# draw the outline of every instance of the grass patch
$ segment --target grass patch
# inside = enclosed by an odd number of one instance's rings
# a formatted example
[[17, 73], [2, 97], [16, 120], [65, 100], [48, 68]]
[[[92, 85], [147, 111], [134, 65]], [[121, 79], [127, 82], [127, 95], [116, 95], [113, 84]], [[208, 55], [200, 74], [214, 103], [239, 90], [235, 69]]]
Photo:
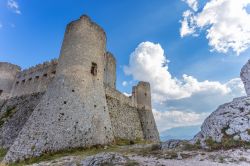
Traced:
[[6, 110], [0, 118], [0, 127], [2, 127], [6, 120], [12, 117], [16, 111], [16, 107], [14, 106], [8, 106]]
[[234, 140], [232, 136], [231, 137], [229, 136], [224, 136], [221, 141], [221, 142], [217, 143], [219, 142], [214, 141], [211, 137], [209, 138], [205, 141], [207, 146], [209, 147], [209, 150], [218, 150], [222, 149], [226, 150], [234, 148], [243, 147], [248, 149], [249, 147], [250, 149], [250, 142], [245, 142], [241, 140]]
[[145, 144], [150, 143], [146, 141], [139, 138], [137, 138], [134, 140], [125, 139], [119, 138], [115, 138], [115, 144], [119, 146], [131, 145], [136, 144]]
[[139, 166], [139, 163], [135, 161], [131, 161], [133, 160], [129, 161], [124, 165], [127, 166]]
[[247, 132], [249, 136], [250, 134], [250, 129], [247, 129]]
[[197, 150], [201, 149], [201, 145], [200, 140], [197, 140], [195, 144], [191, 144], [188, 142], [184, 142], [183, 144], [183, 148], [181, 149], [189, 151], [195, 150]]
[[7, 150], [2, 148], [0, 148], [0, 163], [2, 161], [7, 152]]

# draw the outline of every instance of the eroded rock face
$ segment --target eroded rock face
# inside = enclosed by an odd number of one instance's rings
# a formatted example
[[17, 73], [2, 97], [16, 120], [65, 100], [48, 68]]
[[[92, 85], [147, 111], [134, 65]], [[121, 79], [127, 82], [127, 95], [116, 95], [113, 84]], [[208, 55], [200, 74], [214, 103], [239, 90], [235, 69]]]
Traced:
[[248, 97], [249, 95], [250, 97], [250, 60], [248, 60], [248, 62], [242, 67], [240, 75], [242, 82], [243, 80], [244, 86]]
[[201, 127], [201, 131], [196, 135], [192, 141], [195, 142], [199, 140], [201, 141], [201, 144], [204, 148], [205, 144], [205, 140], [209, 138], [211, 138], [215, 141], [217, 142], [221, 142], [223, 136], [231, 136], [235, 140], [250, 141], [250, 97], [241, 97], [233, 100], [232, 102], [224, 104], [218, 107], [218, 109], [211, 114], [204, 122]]

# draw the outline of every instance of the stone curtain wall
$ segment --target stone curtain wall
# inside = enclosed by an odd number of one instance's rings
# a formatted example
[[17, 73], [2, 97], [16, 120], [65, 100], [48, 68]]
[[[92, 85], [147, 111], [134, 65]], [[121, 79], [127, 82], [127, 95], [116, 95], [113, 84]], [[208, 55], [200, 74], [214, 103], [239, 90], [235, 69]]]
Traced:
[[18, 97], [15, 97], [11, 98], [4, 102], [0, 111], [0, 148], [9, 148], [13, 143], [16, 138], [24, 125], [35, 108], [43, 95], [43, 93], [37, 93], [30, 95], [26, 95]]
[[13, 82], [12, 93], [11, 91], [11, 96], [20, 96], [26, 94], [30, 94], [38, 92], [43, 92], [47, 90], [48, 86], [54, 78], [56, 73], [57, 63], [58, 63], [57, 60], [51, 60], [53, 61], [43, 63], [36, 66], [23, 71], [17, 74], [15, 81]]
[[113, 133], [116, 138], [128, 139], [133, 140], [138, 139], [142, 139], [144, 138], [140, 121], [139, 115], [136, 107], [133, 106], [132, 101], [129, 97], [126, 96], [114, 89], [110, 88], [106, 88], [106, 93], [107, 103], [111, 120], [112, 127], [113, 129]]

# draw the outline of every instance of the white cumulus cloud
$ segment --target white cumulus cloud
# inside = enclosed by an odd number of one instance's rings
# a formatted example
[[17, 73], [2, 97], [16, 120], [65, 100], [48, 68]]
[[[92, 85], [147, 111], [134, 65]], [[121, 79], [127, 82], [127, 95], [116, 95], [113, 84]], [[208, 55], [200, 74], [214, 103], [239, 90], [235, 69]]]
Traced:
[[21, 14], [21, 13], [18, 2], [14, 0], [8, 0], [7, 3], [8, 8], [10, 9], [17, 14]]
[[154, 109], [153, 110], [154, 118], [155, 118], [159, 132], [161, 132], [171, 128], [179, 127], [184, 126], [189, 126], [200, 125], [209, 114], [207, 113], [186, 112], [179, 111], [173, 110], [174, 111], [169, 111], [161, 112]]
[[[236, 52], [238, 55], [242, 52], [249, 48], [250, 44], [250, 15], [248, 10], [247, 12], [247, 6], [250, 5], [250, 0], [210, 0], [204, 6], [201, 11], [193, 10], [194, 11], [188, 10], [183, 13], [183, 18], [181, 24], [180, 35], [183, 37], [192, 34], [197, 33], [202, 31], [200, 30], [206, 30], [206, 36], [212, 49], [222, 53], [226, 53], [230, 51]], [[191, 6], [192, 10], [194, 8]]]
[[150, 82], [151, 86], [153, 106], [155, 110], [153, 111], [156, 117], [156, 122], [158, 127], [161, 131], [168, 128], [201, 124], [204, 119], [208, 114], [216, 109], [220, 105], [233, 99], [233, 98], [245, 95], [244, 87], [240, 78], [235, 78], [223, 83], [216, 81], [208, 81], [210, 80], [200, 81], [194, 77], [185, 74], [179, 79], [172, 76], [168, 69], [168, 64], [169, 62], [166, 58], [163, 50], [160, 44], [156, 44], [151, 42], [141, 42], [130, 56], [129, 65], [124, 67], [125, 74], [132, 75], [133, 79], [138, 81], [140, 80]]

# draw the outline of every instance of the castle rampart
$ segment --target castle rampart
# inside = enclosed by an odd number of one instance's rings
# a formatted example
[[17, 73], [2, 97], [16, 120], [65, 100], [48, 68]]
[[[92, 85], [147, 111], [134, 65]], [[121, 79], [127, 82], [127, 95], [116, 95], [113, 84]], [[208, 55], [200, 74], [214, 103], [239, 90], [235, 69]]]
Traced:
[[11, 96], [18, 96], [40, 92], [44, 92], [46, 91], [48, 86], [54, 78], [56, 73], [57, 63], [58, 63], [57, 60], [51, 60], [53, 61], [43, 63], [22, 71], [18, 73], [15, 79], [12, 87]]

